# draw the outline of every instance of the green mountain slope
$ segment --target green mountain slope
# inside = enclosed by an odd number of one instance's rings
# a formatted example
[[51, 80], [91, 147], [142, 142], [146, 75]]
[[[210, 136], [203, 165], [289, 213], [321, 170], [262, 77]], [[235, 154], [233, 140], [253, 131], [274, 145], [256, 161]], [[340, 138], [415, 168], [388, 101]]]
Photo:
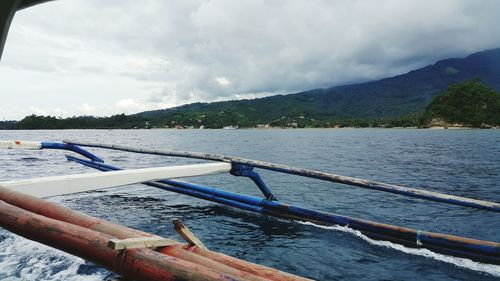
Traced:
[[478, 77], [487, 85], [495, 89], [500, 89], [500, 48], [472, 54], [464, 58], [447, 59], [414, 71], [401, 75], [376, 81], [358, 84], [334, 87], [326, 89], [318, 89], [287, 95], [279, 95], [263, 98], [247, 100], [229, 101], [210, 103], [196, 103], [163, 110], [150, 111], [136, 114], [141, 117], [157, 119], [159, 118], [173, 120], [173, 115], [194, 115], [198, 113], [213, 113], [223, 111], [230, 111], [242, 120], [249, 120], [255, 124], [272, 122], [284, 116], [288, 119], [296, 119], [301, 116], [322, 120], [362, 119], [385, 118], [395, 117], [423, 111], [434, 97], [445, 90], [451, 84]]
[[500, 48], [473, 54], [464, 58], [442, 60], [432, 65], [397, 76], [367, 83], [340, 86], [324, 89], [316, 89], [288, 95], [279, 95], [256, 99], [205, 103], [195, 103], [168, 109], [144, 112], [131, 115], [122, 114], [106, 117], [79, 116], [63, 119], [54, 117], [30, 115], [18, 122], [14, 121], [0, 122], [0, 129], [53, 129], [86, 128], [123, 128], [180, 127], [192, 127], [220, 128], [224, 126], [235, 125], [242, 127], [253, 127], [259, 124], [269, 124], [273, 126], [296, 127], [367, 126], [415, 126], [419, 124], [426, 107], [435, 97], [447, 90], [448, 86], [478, 77], [485, 85], [495, 90], [500, 90]]

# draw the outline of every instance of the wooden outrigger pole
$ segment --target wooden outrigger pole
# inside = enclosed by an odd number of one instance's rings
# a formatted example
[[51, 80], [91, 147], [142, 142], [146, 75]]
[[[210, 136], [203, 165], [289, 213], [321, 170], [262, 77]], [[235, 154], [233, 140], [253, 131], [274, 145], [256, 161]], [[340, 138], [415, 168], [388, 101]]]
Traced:
[[233, 166], [256, 168], [306, 177], [312, 178], [375, 190], [398, 194], [406, 196], [418, 198], [450, 204], [486, 210], [496, 212], [500, 212], [500, 203], [486, 201], [456, 196], [420, 189], [412, 188], [379, 182], [361, 179], [301, 168], [261, 161], [221, 155], [186, 151], [166, 150], [139, 148], [121, 145], [73, 141], [65, 141], [70, 145], [110, 149], [138, 153], [168, 156], [191, 158], [232, 163]]
[[[207, 186], [169, 179], [145, 182], [144, 184], [166, 190], [258, 213], [276, 217], [300, 221], [307, 221], [324, 225], [336, 225], [347, 226], [375, 239], [391, 241], [411, 247], [424, 248], [437, 252], [471, 259], [476, 261], [494, 264], [500, 264], [500, 242], [486, 241], [395, 226], [347, 216], [308, 209], [279, 202], [257, 173], [252, 169], [256, 167], [261, 168], [265, 167], [275, 171], [328, 180], [335, 179], [345, 179], [345, 177], [314, 171], [264, 162], [224, 156], [190, 152], [167, 151], [161, 150], [141, 149], [105, 144], [75, 142], [59, 143], [43, 142], [30, 146], [34, 149], [61, 149], [76, 152], [88, 158], [89, 160], [68, 156], [67, 159], [105, 172], [123, 170], [120, 168], [106, 164], [98, 157], [87, 151], [83, 150], [80, 146], [88, 146], [151, 154], [214, 160], [231, 164], [230, 174], [237, 176], [243, 176], [251, 178], [263, 193], [265, 198], [234, 193]], [[451, 198], [447, 201], [435, 200], [452, 204], [498, 212], [498, 203], [437, 193], [442, 197]], [[371, 185], [373, 184], [369, 181], [349, 178], [349, 181], [343, 181], [343, 183], [355, 185], [358, 181]], [[16, 144], [10, 144], [10, 148], [22, 147], [24, 143], [20, 142]], [[417, 197], [414, 192], [410, 194], [398, 193], [405, 196]], [[430, 195], [426, 190], [418, 190], [420, 194]], [[376, 183], [385, 186], [389, 184]], [[351, 184], [351, 179], [356, 182]], [[4, 147], [9, 146], [4, 143]]]
[[[173, 241], [171, 245], [159, 248], [145, 248], [121, 250], [113, 249], [107, 246], [117, 238], [130, 239], [152, 238], [150, 234], [131, 229], [87, 216], [27, 194], [20, 193], [11, 189], [24, 190], [36, 196], [43, 197], [112, 187], [108, 180], [120, 185], [140, 182], [155, 187], [271, 216], [328, 225], [333, 224], [348, 226], [373, 238], [392, 241], [413, 247], [423, 247], [439, 252], [468, 258], [487, 263], [500, 264], [500, 243], [422, 231], [390, 225], [288, 205], [279, 202], [257, 173], [252, 169], [257, 168], [345, 184], [407, 196], [496, 212], [500, 212], [500, 203], [467, 198], [389, 184], [359, 179], [277, 164], [234, 157], [193, 152], [142, 149], [107, 144], [76, 142], [59, 143], [51, 142], [0, 142], [0, 148], [49, 149], [59, 149], [73, 151], [91, 160], [68, 156], [69, 160], [109, 173], [105, 176], [98, 175], [68, 176], [39, 179], [32, 182], [15, 181], [0, 183], [0, 226], [29, 239], [35, 240], [97, 263], [125, 277], [142, 280], [307, 280], [302, 278], [239, 260], [195, 246], [183, 245]], [[229, 163], [231, 175], [249, 177], [263, 193], [265, 199], [228, 192], [214, 188], [163, 178], [169, 176], [173, 169], [130, 171], [117, 172], [120, 168], [104, 164], [102, 159], [83, 149], [77, 145], [151, 154], [210, 160]], [[0, 60], [2, 55], [10, 24], [17, 11], [50, 0], [1, 0], [0, 5]], [[71, 181], [72, 189], [65, 189], [64, 184]], [[227, 165], [216, 169], [227, 170]], [[142, 178], [142, 173], [150, 174]], [[183, 176], [197, 175], [188, 173]], [[190, 166], [187, 171], [195, 169]], [[162, 239], [162, 243], [169, 243]]]
[[[0, 187], [0, 226], [12, 232], [27, 238], [64, 251], [102, 266], [126, 278], [136, 280], [210, 280], [301, 281], [310, 280], [273, 269], [244, 261], [199, 247], [180, 243], [170, 239], [159, 239], [154, 235], [91, 217], [42, 199], [6, 188]], [[143, 247], [116, 248], [116, 242], [131, 240], [154, 242]], [[160, 247], [155, 246], [154, 241], [161, 241]]]
[[[477, 261], [495, 264], [500, 264], [500, 243], [467, 238], [451, 235], [430, 232], [390, 225], [342, 215], [318, 211], [282, 203], [275, 200], [269, 200], [261, 198], [228, 192], [214, 188], [175, 180], [164, 180], [156, 182], [148, 182], [144, 184], [158, 188], [230, 206], [245, 210], [276, 217], [298, 221], [306, 221], [322, 225], [334, 225], [347, 226], [360, 232], [373, 239], [390, 241], [410, 247], [425, 248], [440, 253], [467, 258]], [[119, 170], [119, 168], [101, 163], [97, 164], [83, 159], [67, 156], [68, 160], [73, 161], [103, 171], [112, 171]]]

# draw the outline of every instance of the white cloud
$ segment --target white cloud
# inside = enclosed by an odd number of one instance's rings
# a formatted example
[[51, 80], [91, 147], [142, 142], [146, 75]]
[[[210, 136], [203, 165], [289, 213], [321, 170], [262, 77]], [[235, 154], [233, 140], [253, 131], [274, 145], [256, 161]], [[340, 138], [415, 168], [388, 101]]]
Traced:
[[211, 101], [292, 92], [384, 77], [401, 73], [433, 62], [438, 59], [465, 55], [472, 52], [500, 46], [500, 38], [498, 34], [500, 2], [487, 0], [477, 1], [453, 0], [364, 1], [296, 0], [259, 1], [249, 0], [182, 0], [172, 1], [150, 0], [139, 1], [123, 0], [75, 0], [50, 2], [18, 12], [13, 22], [0, 67], [0, 99], [9, 101], [5, 114], [6, 118], [22, 118], [32, 104], [47, 114], [87, 114], [106, 115], [124, 112], [133, 112], [199, 101]]
[[142, 111], [146, 110], [146, 105], [133, 99], [125, 99], [121, 100], [116, 103], [116, 107], [122, 112], [127, 113]]
[[230, 85], [232, 83], [225, 77], [216, 77], [215, 80], [221, 87], [226, 87]]
[[123, 99], [116, 102], [116, 108], [119, 114], [120, 113], [124, 113], [128, 114], [142, 112], [142, 111], [159, 109], [168, 107], [168, 104], [163, 103], [161, 102], [157, 102], [153, 103], [134, 99], [126, 98], [128, 99]]
[[37, 115], [51, 115], [62, 118], [69, 117], [69, 112], [66, 110], [56, 107], [55, 107], [48, 109], [44, 108], [40, 108], [36, 106], [30, 105], [29, 108], [29, 112], [30, 112]]
[[99, 110], [98, 106], [89, 105], [88, 103], [83, 103], [78, 109], [79, 114], [84, 115], [99, 115]]

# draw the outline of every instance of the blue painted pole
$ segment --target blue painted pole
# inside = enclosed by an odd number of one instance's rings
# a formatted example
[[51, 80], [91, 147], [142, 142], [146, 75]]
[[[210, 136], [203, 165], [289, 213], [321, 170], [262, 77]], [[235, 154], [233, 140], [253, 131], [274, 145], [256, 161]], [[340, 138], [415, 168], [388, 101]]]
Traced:
[[78, 146], [64, 143], [54, 142], [42, 142], [41, 144], [41, 148], [44, 149], [54, 149], [71, 151], [81, 155], [93, 161], [102, 163], [105, 161], [103, 160], [97, 156], [85, 150]]
[[380, 240], [386, 240], [412, 247], [425, 248], [438, 252], [472, 259], [487, 263], [500, 264], [500, 243], [473, 239], [456, 236], [423, 231], [401, 227], [340, 215], [312, 210], [295, 206], [291, 206], [281, 203], [273, 201], [265, 200], [263, 207], [263, 214], [296, 220], [302, 220], [325, 225], [334, 225], [347, 226], [353, 229], [358, 230], [369, 237]]
[[230, 172], [230, 173], [235, 176], [248, 177], [254, 182], [264, 195], [266, 199], [271, 200], [277, 200], [277, 199], [264, 182], [258, 173], [255, 172], [253, 167], [242, 164], [232, 164], [232, 168]]
[[[412, 247], [426, 248], [441, 253], [464, 257], [483, 262], [496, 264], [500, 264], [500, 243], [472, 239], [450, 235], [421, 231], [413, 229], [383, 224], [366, 220], [293, 206], [278, 202], [224, 191], [209, 187], [171, 180], [163, 180], [158, 182], [149, 182], [145, 184], [167, 190], [227, 205], [245, 210], [281, 218], [302, 221], [307, 221], [324, 225], [336, 225], [347, 226], [375, 239], [390, 241]], [[67, 156], [69, 160], [104, 171], [120, 170], [120, 168], [105, 164], [92, 162], [87, 160]]]
[[[160, 180], [162, 181], [148, 182], [143, 184], [165, 190], [182, 194], [230, 206], [254, 212], [261, 213], [262, 211], [262, 202], [264, 199], [256, 197], [244, 195], [228, 192], [214, 188], [183, 182], [172, 180]], [[96, 169], [106, 172], [107, 171], [113, 171], [122, 170], [121, 168], [101, 163], [97, 163], [83, 159], [78, 158], [71, 156], [65, 156], [68, 160]]]
[[226, 162], [234, 164], [242, 164], [248, 166], [289, 174], [312, 178], [355, 186], [364, 188], [392, 193], [417, 198], [474, 208], [496, 212], [500, 212], [500, 203], [486, 201], [456, 196], [430, 191], [367, 180], [333, 174], [307, 169], [300, 168], [279, 164], [222, 155], [194, 152], [153, 149], [137, 148], [119, 145], [72, 141], [65, 141], [66, 143], [80, 146], [102, 148], [138, 153], [147, 154], [180, 157]]

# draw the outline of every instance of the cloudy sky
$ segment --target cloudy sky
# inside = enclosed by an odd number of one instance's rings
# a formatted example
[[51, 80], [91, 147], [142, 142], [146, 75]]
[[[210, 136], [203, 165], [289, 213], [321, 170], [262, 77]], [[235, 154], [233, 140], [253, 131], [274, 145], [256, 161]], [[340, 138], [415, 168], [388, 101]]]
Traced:
[[167, 0], [61, 0], [40, 5], [18, 12], [13, 21], [0, 66], [0, 119], [19, 119], [31, 113], [66, 117], [76, 115], [107, 115], [121, 113], [131, 113], [174, 106], [191, 102], [249, 98], [376, 79], [403, 73], [432, 63], [441, 58], [461, 57], [473, 52], [500, 46], [500, 1], [420, 0], [355, 1], [285, 0], [220, 0]]

